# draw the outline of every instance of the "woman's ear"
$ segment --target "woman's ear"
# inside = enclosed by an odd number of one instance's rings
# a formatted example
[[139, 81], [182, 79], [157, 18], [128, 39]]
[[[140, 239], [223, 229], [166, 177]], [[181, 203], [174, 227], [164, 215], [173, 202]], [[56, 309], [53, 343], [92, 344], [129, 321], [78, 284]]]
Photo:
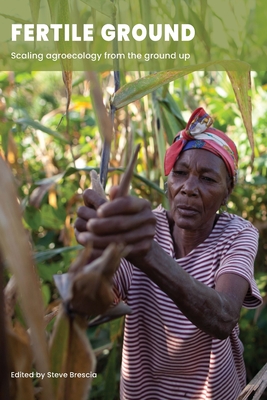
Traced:
[[221, 206], [226, 206], [229, 198], [233, 190], [234, 185], [233, 180], [233, 179], [228, 176], [227, 183], [227, 190], [226, 195], [223, 200], [221, 204]]

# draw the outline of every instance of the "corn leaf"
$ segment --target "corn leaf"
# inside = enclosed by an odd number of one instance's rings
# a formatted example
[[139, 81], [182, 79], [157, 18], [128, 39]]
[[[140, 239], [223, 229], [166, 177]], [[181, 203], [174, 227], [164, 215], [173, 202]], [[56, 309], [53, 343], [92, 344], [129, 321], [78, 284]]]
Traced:
[[116, 383], [116, 358], [117, 354], [116, 341], [113, 345], [113, 346], [112, 350], [109, 356], [107, 367], [105, 373], [106, 371], [105, 378], [105, 383], [103, 396], [103, 400], [112, 400], [115, 398], [117, 386]]
[[24, 117], [26, 118], [20, 118], [15, 121], [17, 123], [22, 125], [31, 126], [35, 129], [40, 130], [62, 141], [67, 143], [67, 141], [64, 137], [64, 136], [57, 132], [43, 125], [37, 121], [34, 120], [28, 117]]
[[251, 101], [249, 96], [250, 82], [250, 68], [249, 64], [236, 60], [225, 61], [213, 61], [195, 65], [185, 68], [182, 70], [171, 70], [158, 72], [129, 83], [121, 87], [115, 94], [112, 101], [112, 105], [117, 109], [125, 106], [132, 102], [133, 102], [154, 91], [160, 87], [172, 81], [180, 78], [192, 72], [208, 68], [215, 65], [220, 65], [226, 70], [232, 83], [233, 87], [240, 110], [252, 150], [254, 153], [254, 146], [252, 130], [251, 113]]
[[66, 112], [67, 114], [69, 110], [70, 101], [71, 99], [72, 89], [72, 72], [70, 69], [69, 71], [63, 70], [62, 75], [63, 77], [63, 81], [66, 89], [67, 95]]
[[170, 93], [167, 91], [166, 95], [161, 95], [161, 97], [158, 97], [158, 101], [161, 103], [166, 105], [168, 109], [173, 115], [176, 119], [180, 130], [184, 129], [186, 125], [186, 123], [176, 102]]
[[114, 4], [109, 0], [80, 0], [84, 3], [95, 9], [97, 11], [111, 18], [114, 13], [116, 13], [116, 8]]
[[26, 20], [19, 18], [9, 15], [2, 13], [0, 13], [0, 16], [5, 17], [3, 18], [9, 19], [15, 22], [16, 23], [24, 24], [28, 24], [32, 22], [28, 20]]
[[57, 255], [68, 252], [81, 250], [83, 247], [80, 245], [76, 245], [78, 246], [73, 246], [60, 248], [49, 250], [39, 252], [34, 254], [34, 258], [36, 263], [41, 263], [52, 258]]
[[167, 140], [168, 144], [171, 145], [175, 136], [180, 129], [180, 126], [177, 121], [175, 117], [164, 103], [159, 103], [160, 105], [160, 109], [165, 132], [166, 132]]
[[[157, 191], [161, 194], [164, 194], [164, 192], [158, 185], [141, 175], [135, 172], [134, 171], [133, 175], [135, 179], [139, 180], [144, 183], [149, 187]], [[89, 172], [93, 170], [97, 171], [100, 169], [93, 167], [85, 167], [79, 168], [69, 167], [64, 174], [63, 178], [65, 178], [77, 172], [82, 171]], [[116, 173], [123, 173], [125, 170], [125, 168], [111, 168], [110, 167], [109, 172]]]
[[[70, 339], [68, 357], [68, 371], [71, 372], [80, 374], [82, 373], [91, 375], [94, 373], [96, 366], [95, 356], [87, 337], [86, 333], [87, 325], [87, 320], [85, 321], [76, 317], [75, 320], [71, 321]], [[66, 387], [64, 400], [68, 397], [68, 400], [87, 399], [91, 385], [92, 377], [82, 379], [78, 377], [67, 379], [65, 383]]]
[[157, 72], [141, 78], [133, 82], [128, 83], [121, 87], [113, 96], [112, 105], [117, 109], [121, 108], [137, 100], [159, 88], [168, 83], [180, 78], [193, 72], [208, 68], [213, 65], [221, 65], [227, 71], [232, 71], [239, 70], [241, 75], [248, 72], [250, 66], [246, 63], [236, 60], [232, 60], [230, 61], [213, 61], [195, 65], [187, 67], [181, 70], [170, 70]]
[[[21, 306], [28, 325], [31, 331], [31, 335], [34, 354], [37, 370], [46, 374], [50, 370], [43, 317], [44, 311], [43, 301], [41, 295], [38, 277], [34, 268], [30, 250], [28, 238], [23, 227], [21, 219], [21, 213], [17, 199], [17, 194], [14, 187], [13, 175], [3, 160], [0, 157], [0, 186], [6, 190], [0, 190], [0, 201], [1, 205], [0, 212], [0, 248], [7, 265], [15, 277], [17, 284], [18, 291], [21, 301]], [[49, 400], [53, 399], [51, 384], [46, 376], [42, 382], [44, 399]]]
[[[50, 352], [51, 366], [51, 370], [60, 374], [67, 373], [67, 360], [69, 343], [70, 329], [70, 319], [61, 307], [57, 316], [52, 335], [50, 341]], [[52, 378], [52, 382], [54, 390], [56, 400], [63, 399], [64, 393], [64, 384], [65, 378], [58, 377], [56, 378]]]
[[164, 129], [166, 133], [167, 139], [168, 144], [172, 144], [174, 138], [177, 133], [181, 130], [185, 128], [186, 124], [183, 118], [179, 108], [177, 104], [168, 91], [165, 96], [160, 96], [163, 90], [159, 90], [158, 93], [157, 100], [159, 104], [161, 112], [163, 125], [164, 125]]
[[193, 11], [192, 6], [191, 8], [189, 0], [185, 0], [188, 6], [189, 18], [196, 31], [196, 35], [202, 40], [208, 53], [210, 52], [211, 44], [210, 38], [210, 34], [205, 28], [202, 18], [201, 19], [197, 13], [198, 12]]
[[154, 128], [156, 136], [157, 145], [159, 157], [159, 165], [161, 172], [161, 176], [164, 176], [164, 160], [166, 149], [166, 141], [164, 135], [163, 124], [161, 116], [159, 104], [156, 99], [156, 94], [157, 93], [153, 92], [152, 97], [153, 101], [154, 117], [155, 122], [154, 124]]
[[[48, 0], [49, 10], [50, 10], [51, 22], [64, 25], [67, 24], [71, 24], [69, 0]], [[59, 36], [59, 40], [57, 43], [57, 49], [59, 53], [72, 53], [72, 41], [65, 41], [64, 36], [64, 32], [60, 29]], [[72, 59], [61, 59], [62, 71], [67, 71], [69, 74], [72, 70]]]
[[70, 373], [89, 374], [94, 372], [96, 363], [94, 354], [86, 335], [87, 322], [77, 317], [74, 319], [67, 316], [62, 306], [59, 312], [56, 321], [50, 343], [50, 354], [52, 367], [52, 371], [61, 374], [66, 374], [66, 378], [59, 377], [53, 378], [53, 384], [56, 396], [56, 400], [74, 400], [87, 398], [91, 383], [91, 378], [70, 377]]
[[91, 92], [94, 109], [97, 119], [100, 133], [105, 141], [109, 143], [112, 141], [113, 133], [113, 128], [111, 118], [108, 116], [107, 111], [103, 103], [103, 97], [102, 90], [99, 83], [97, 75], [94, 71], [86, 71], [85, 74], [87, 79], [90, 83]]
[[40, 0], [29, 0], [31, 13], [32, 16], [32, 20], [34, 24], [37, 24], [38, 22], [39, 13], [40, 9]]
[[163, 71], [155, 73], [126, 84], [119, 89], [114, 95], [112, 102], [112, 105], [117, 109], [121, 108], [133, 102], [154, 91], [160, 87], [189, 73], [195, 70], [192, 66], [190, 70], [185, 70], [179, 71], [175, 70]]
[[246, 130], [252, 151], [251, 159], [253, 162], [254, 156], [254, 139], [253, 132], [251, 111], [252, 111], [250, 92], [251, 88], [251, 80], [249, 71], [242, 72], [238, 71], [227, 71], [227, 73], [231, 82], [241, 113]]
[[[22, 371], [25, 373], [32, 373], [32, 354], [29, 341], [25, 341], [26, 331], [24, 335], [20, 335], [13, 331], [10, 328], [7, 332], [7, 337], [8, 349], [10, 368], [12, 372], [18, 372]], [[15, 396], [16, 400], [34, 400], [34, 394], [33, 389], [32, 380], [29, 376], [29, 378], [12, 378], [10, 382], [11, 384], [11, 392], [15, 392]]]

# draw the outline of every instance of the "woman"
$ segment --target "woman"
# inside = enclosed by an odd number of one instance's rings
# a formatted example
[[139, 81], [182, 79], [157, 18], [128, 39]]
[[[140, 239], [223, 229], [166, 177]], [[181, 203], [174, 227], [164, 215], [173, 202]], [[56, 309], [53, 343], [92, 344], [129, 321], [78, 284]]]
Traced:
[[226, 203], [236, 181], [238, 156], [234, 143], [222, 132], [211, 127], [212, 118], [200, 107], [192, 115], [185, 129], [177, 135], [165, 156], [165, 172], [168, 177], [167, 183], [170, 212], [160, 206], [152, 212], [149, 203], [145, 200], [133, 197], [116, 198], [116, 188], [111, 189], [111, 202], [105, 203], [91, 190], [84, 192], [85, 207], [81, 207], [76, 221], [77, 239], [82, 244], [92, 240], [96, 253], [102, 251], [112, 241], [123, 242], [131, 246], [130, 254], [123, 260], [114, 280], [114, 286], [118, 297], [126, 301], [134, 312], [126, 317], [121, 375], [121, 399], [140, 400], [196, 399], [201, 400], [235, 400], [245, 385], [245, 369], [242, 356], [243, 348], [238, 336], [239, 332], [238, 321], [242, 305], [249, 308], [258, 307], [262, 301], [253, 277], [253, 265], [257, 249], [258, 233], [252, 225], [240, 217], [224, 212], [218, 215], [219, 208]]

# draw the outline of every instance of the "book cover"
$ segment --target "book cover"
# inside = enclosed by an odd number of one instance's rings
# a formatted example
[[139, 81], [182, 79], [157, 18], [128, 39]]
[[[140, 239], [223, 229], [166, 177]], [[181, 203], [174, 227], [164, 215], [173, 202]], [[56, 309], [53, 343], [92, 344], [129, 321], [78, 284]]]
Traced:
[[[128, 185], [124, 183], [125, 193], [144, 198], [155, 208], [160, 204], [169, 207], [165, 191], [164, 157], [176, 134], [184, 128], [192, 112], [199, 107], [205, 108], [214, 120], [214, 127], [227, 133], [237, 145], [239, 153], [239, 169], [238, 182], [224, 210], [239, 215], [254, 224], [260, 233], [259, 249], [255, 264], [255, 278], [264, 300], [263, 307], [255, 311], [242, 310], [240, 324], [248, 382], [254, 377], [267, 360], [266, 335], [266, 256], [267, 202], [266, 151], [267, 147], [266, 124], [267, 95], [266, 54], [267, 49], [266, 8], [263, 0], [138, 0], [11, 0], [0, 4], [0, 101], [1, 155], [1, 252], [2, 308], [0, 314], [1, 355], [0, 368], [1, 374], [0, 399], [118, 399], [123, 328], [122, 317], [130, 309], [118, 309], [118, 313], [99, 320], [94, 318], [106, 311], [110, 285], [104, 279], [106, 269], [112, 264], [112, 275], [118, 267], [118, 259], [123, 255], [122, 250], [113, 248], [102, 261], [103, 271], [95, 278], [94, 269], [74, 283], [64, 277], [68, 270], [85, 262], [86, 255], [79, 256], [82, 246], [77, 244], [75, 233], [76, 210], [83, 205], [83, 193], [94, 181], [93, 169], [97, 173], [96, 182], [108, 198], [111, 187], [120, 183], [123, 172], [128, 171]], [[80, 306], [88, 301], [90, 318], [74, 318], [69, 308], [71, 295]], [[130, 172], [131, 156], [138, 144], [140, 149]], [[264, 381], [264, 372], [256, 383]], [[82, 290], [88, 284], [89, 294]]]

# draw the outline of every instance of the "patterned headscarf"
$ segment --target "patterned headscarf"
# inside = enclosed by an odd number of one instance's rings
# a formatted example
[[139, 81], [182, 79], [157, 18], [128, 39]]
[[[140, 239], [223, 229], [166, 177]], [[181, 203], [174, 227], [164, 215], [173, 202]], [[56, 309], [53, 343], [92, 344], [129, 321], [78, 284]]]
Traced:
[[229, 174], [233, 179], [233, 183], [236, 183], [238, 163], [238, 155], [236, 147], [233, 141], [223, 132], [215, 128], [211, 127], [213, 120], [206, 112], [203, 108], [197, 108], [192, 114], [184, 130], [180, 131], [176, 136], [172, 144], [166, 152], [164, 162], [165, 176], [169, 175], [178, 157], [182, 151], [193, 149], [203, 149], [209, 151], [223, 159]]

